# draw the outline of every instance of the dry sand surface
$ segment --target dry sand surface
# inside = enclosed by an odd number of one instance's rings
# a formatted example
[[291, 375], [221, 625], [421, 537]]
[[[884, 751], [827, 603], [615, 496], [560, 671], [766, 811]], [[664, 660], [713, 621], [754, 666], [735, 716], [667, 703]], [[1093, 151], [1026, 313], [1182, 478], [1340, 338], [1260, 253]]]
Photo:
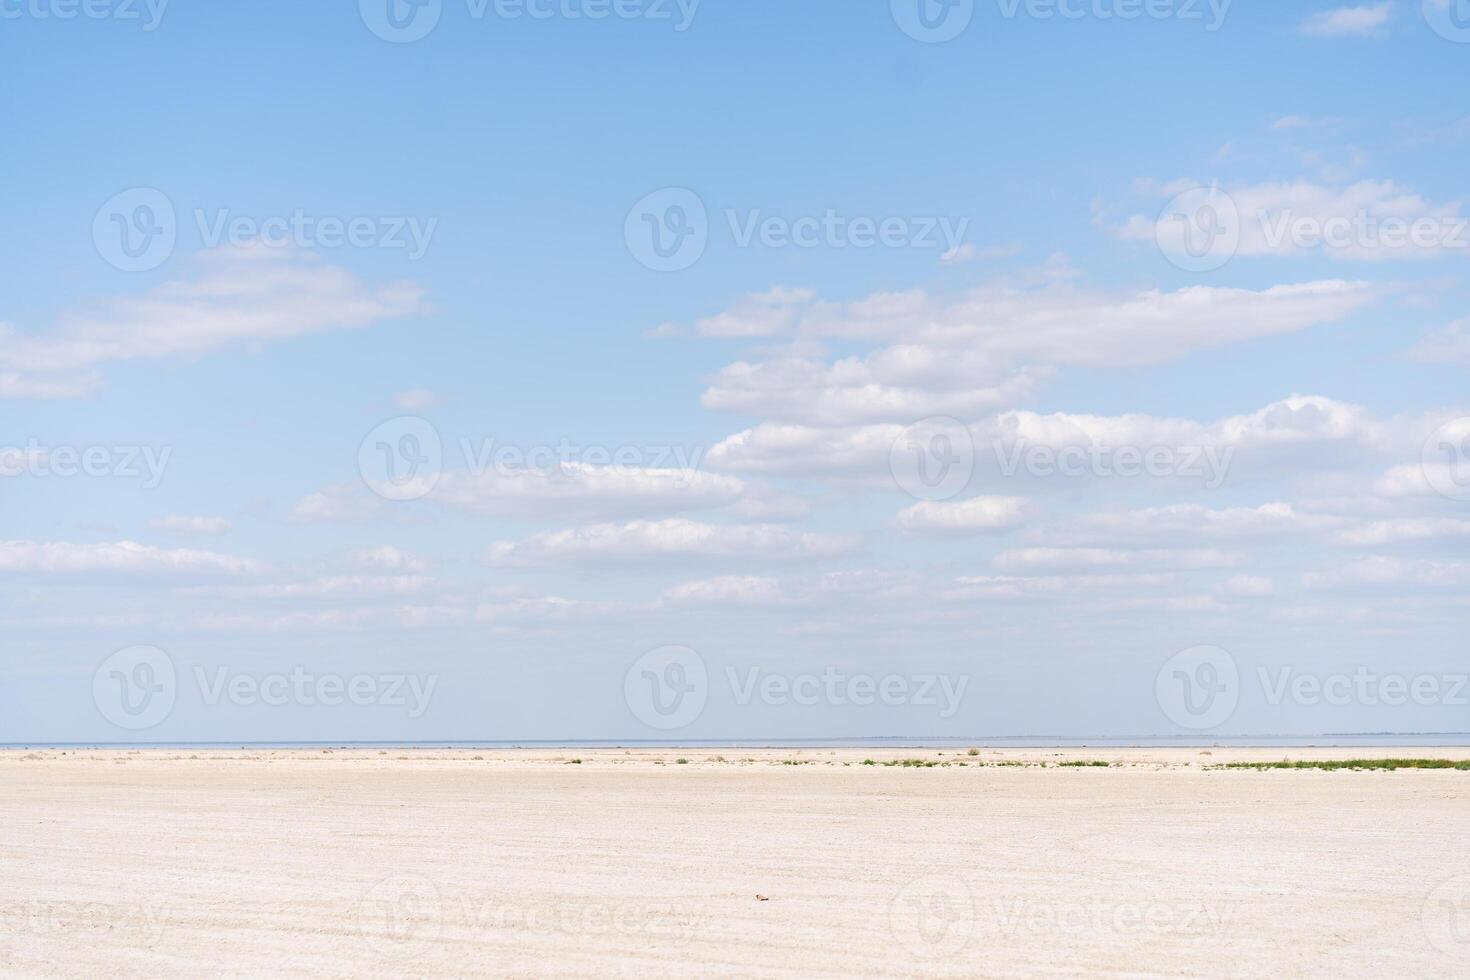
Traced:
[[[1470, 771], [1229, 771], [1204, 768], [1227, 760], [1402, 755], [1470, 758], [1470, 750], [1115, 749], [999, 752], [739, 749], [503, 751], [337, 750], [0, 752], [0, 974], [8, 976], [763, 976], [1470, 977]], [[918, 758], [953, 764], [925, 769], [862, 765], [865, 759]], [[1058, 768], [1059, 760], [1108, 759], [1113, 767]]]

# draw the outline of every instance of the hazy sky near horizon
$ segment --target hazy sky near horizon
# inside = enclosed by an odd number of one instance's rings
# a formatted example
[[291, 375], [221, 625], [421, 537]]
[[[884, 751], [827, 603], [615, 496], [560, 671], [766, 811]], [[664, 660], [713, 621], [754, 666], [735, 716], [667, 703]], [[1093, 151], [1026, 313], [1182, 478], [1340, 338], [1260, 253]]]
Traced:
[[1470, 14], [1462, 0], [1259, 3], [1195, 0], [872, 0], [863, 4], [630, 0], [367, 0], [319, 4], [0, 0], [0, 165], [7, 233], [0, 237], [0, 741], [1244, 734], [1470, 730], [1466, 625], [1470, 618], [1470, 230], [1464, 160], [1470, 145]]

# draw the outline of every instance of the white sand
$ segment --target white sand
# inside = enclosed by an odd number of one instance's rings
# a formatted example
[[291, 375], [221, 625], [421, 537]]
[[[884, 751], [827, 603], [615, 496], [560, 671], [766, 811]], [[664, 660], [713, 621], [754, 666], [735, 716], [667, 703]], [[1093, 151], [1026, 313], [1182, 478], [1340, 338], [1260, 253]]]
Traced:
[[[1470, 771], [1262, 772], [1202, 770], [1223, 760], [1402, 755], [1470, 758], [1470, 750], [1164, 750], [985, 751], [975, 760], [951, 750], [693, 750], [675, 751], [336, 751], [0, 753], [0, 974], [8, 976], [241, 976], [822, 975], [1463, 977], [1470, 976]], [[1125, 762], [1112, 768], [977, 767], [975, 761], [1100, 758]], [[920, 769], [861, 765], [861, 760], [914, 756], [970, 765]]]

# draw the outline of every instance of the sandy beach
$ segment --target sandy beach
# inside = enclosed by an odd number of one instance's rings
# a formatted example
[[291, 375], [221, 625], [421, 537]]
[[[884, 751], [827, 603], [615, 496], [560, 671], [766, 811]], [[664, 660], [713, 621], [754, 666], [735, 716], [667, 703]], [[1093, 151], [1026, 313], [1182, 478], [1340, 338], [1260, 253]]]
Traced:
[[[1453, 771], [1254, 771], [1209, 769], [1226, 761], [1404, 756], [1470, 759], [1470, 749], [1190, 749], [948, 750], [708, 749], [507, 751], [373, 750], [11, 751], [0, 753], [0, 912], [5, 932], [0, 971], [5, 976], [767, 976], [1465, 977], [1470, 968], [1470, 773]], [[1067, 761], [1110, 761], [1109, 766], [1061, 766]], [[917, 758], [936, 766], [882, 765]]]

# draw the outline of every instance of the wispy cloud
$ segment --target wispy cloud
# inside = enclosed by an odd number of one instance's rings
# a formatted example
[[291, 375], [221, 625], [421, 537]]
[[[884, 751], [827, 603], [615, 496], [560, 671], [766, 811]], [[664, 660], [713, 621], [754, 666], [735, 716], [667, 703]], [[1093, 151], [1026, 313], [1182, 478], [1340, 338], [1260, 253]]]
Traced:
[[66, 314], [50, 331], [24, 332], [9, 324], [0, 324], [0, 397], [23, 398], [79, 397], [90, 393], [101, 384], [97, 368], [110, 362], [169, 357], [201, 357], [244, 344], [269, 342], [332, 329], [360, 328], [382, 320], [427, 312], [422, 289], [411, 282], [368, 285], [347, 270], [324, 263], [311, 252], [256, 246], [248, 248], [219, 248], [201, 253], [195, 278], [167, 282], [142, 295], [117, 298], [91, 312]]
[[1386, 0], [1375, 4], [1341, 7], [1316, 13], [1307, 18], [1299, 28], [1303, 35], [1318, 37], [1356, 37], [1373, 36], [1379, 34], [1393, 15], [1393, 3]]

